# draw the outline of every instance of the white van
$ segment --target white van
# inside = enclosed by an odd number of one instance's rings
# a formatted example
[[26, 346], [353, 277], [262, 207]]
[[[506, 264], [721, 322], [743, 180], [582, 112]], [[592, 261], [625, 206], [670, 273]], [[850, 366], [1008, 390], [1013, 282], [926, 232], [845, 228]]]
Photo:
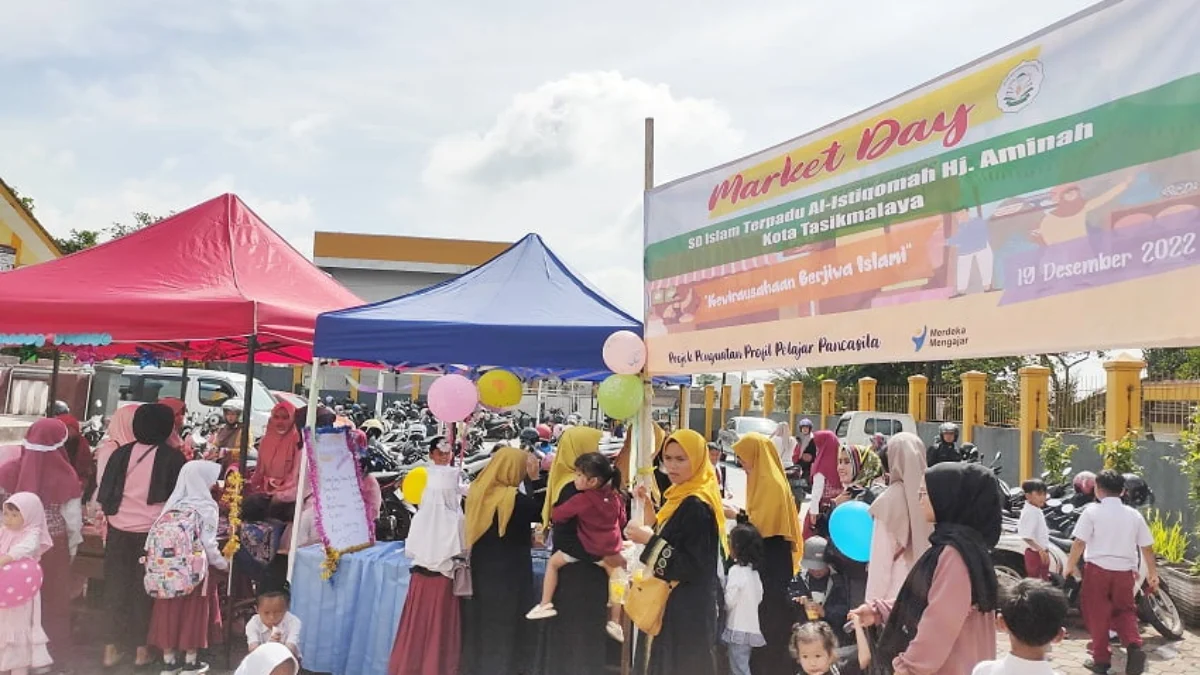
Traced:
[[[234, 398], [245, 400], [245, 374], [222, 371], [188, 369], [188, 395], [180, 396], [182, 369], [129, 366], [124, 370], [120, 387], [120, 402], [137, 402], [150, 403], [171, 397], [184, 399], [190, 414], [197, 413], [206, 418], [211, 413], [220, 411], [221, 404], [226, 400]], [[268, 388], [256, 378], [252, 401], [252, 432], [257, 439], [265, 432], [271, 411], [277, 401]]]
[[889, 413], [881, 412], [849, 411], [842, 414], [834, 433], [843, 444], [850, 445], [869, 446], [875, 433], [881, 433], [887, 438], [903, 431], [917, 433], [917, 426], [913, 418], [907, 414]]

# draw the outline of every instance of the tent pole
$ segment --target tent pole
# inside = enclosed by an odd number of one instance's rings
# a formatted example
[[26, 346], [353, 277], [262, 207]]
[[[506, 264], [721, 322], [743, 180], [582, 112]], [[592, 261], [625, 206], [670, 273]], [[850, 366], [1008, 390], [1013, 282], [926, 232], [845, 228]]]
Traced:
[[377, 389], [375, 405], [375, 415], [376, 419], [382, 420], [383, 416], [384, 400], [384, 390], [386, 382], [387, 368], [380, 368], [377, 374]]
[[243, 398], [244, 405], [240, 444], [241, 448], [239, 459], [239, 470], [245, 479], [248, 463], [248, 459], [251, 441], [251, 433], [254, 387], [258, 341], [256, 333], [248, 337], [247, 361], [245, 374], [246, 380]]
[[190, 361], [186, 350], [190, 349], [190, 343], [184, 343], [185, 351], [182, 361], [181, 376], [181, 390], [180, 397], [185, 403], [185, 408], [188, 400], [189, 371]]
[[[304, 505], [305, 488], [308, 480], [308, 455], [306, 442], [305, 449], [301, 454], [298, 488], [297, 492], [299, 499], [294, 512], [291, 533], [291, 539], [288, 546], [288, 556], [287, 579], [292, 582], [297, 553], [297, 545], [299, 538], [299, 524]], [[314, 357], [312, 368], [308, 405], [306, 413], [305, 428], [308, 434], [315, 428], [317, 411], [320, 399], [319, 375], [320, 361]]]
[[56, 347], [53, 351], [53, 363], [49, 382], [45, 415], [47, 417], [52, 417], [57, 393], [57, 381], [60, 369], [60, 349]]

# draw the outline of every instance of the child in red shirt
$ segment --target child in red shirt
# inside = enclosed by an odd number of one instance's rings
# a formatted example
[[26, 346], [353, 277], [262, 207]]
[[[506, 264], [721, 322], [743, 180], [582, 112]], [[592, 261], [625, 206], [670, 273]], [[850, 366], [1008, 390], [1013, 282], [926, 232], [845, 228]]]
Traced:
[[[555, 524], [575, 519], [579, 539], [584, 549], [593, 559], [586, 561], [601, 564], [604, 558], [622, 552], [623, 532], [626, 518], [623, 497], [616, 489], [620, 482], [620, 473], [607, 458], [597, 452], [583, 454], [576, 460], [574, 485], [578, 493], [553, 508], [551, 516]], [[563, 566], [580, 560], [561, 550], [556, 550], [549, 560], [545, 572], [541, 602], [527, 614], [527, 619], [542, 619], [556, 616], [557, 612], [552, 601], [557, 585], [559, 571]], [[623, 642], [623, 632], [619, 623], [620, 606], [616, 605], [606, 630], [615, 639]]]

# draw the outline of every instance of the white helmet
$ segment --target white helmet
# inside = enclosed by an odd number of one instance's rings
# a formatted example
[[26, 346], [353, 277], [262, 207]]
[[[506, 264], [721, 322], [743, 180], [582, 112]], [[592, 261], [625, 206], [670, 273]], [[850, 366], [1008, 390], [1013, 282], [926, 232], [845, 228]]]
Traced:
[[221, 409], [226, 412], [233, 411], [240, 413], [244, 411], [244, 403], [242, 399], [236, 398], [231, 398], [224, 401], [221, 405]]

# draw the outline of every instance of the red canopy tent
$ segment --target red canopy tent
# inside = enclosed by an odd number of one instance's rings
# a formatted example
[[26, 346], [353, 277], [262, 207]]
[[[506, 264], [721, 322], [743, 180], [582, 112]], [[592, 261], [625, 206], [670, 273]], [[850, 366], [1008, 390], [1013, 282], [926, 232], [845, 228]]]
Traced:
[[56, 260], [0, 274], [0, 333], [68, 334], [107, 333], [129, 353], [129, 342], [195, 357], [214, 353], [213, 346], [225, 346], [221, 358], [234, 358], [248, 350], [249, 338], [254, 335], [267, 360], [310, 361], [315, 321], [318, 313], [363, 304], [361, 300], [309, 261], [268, 226], [235, 195], [224, 194], [120, 239]]

